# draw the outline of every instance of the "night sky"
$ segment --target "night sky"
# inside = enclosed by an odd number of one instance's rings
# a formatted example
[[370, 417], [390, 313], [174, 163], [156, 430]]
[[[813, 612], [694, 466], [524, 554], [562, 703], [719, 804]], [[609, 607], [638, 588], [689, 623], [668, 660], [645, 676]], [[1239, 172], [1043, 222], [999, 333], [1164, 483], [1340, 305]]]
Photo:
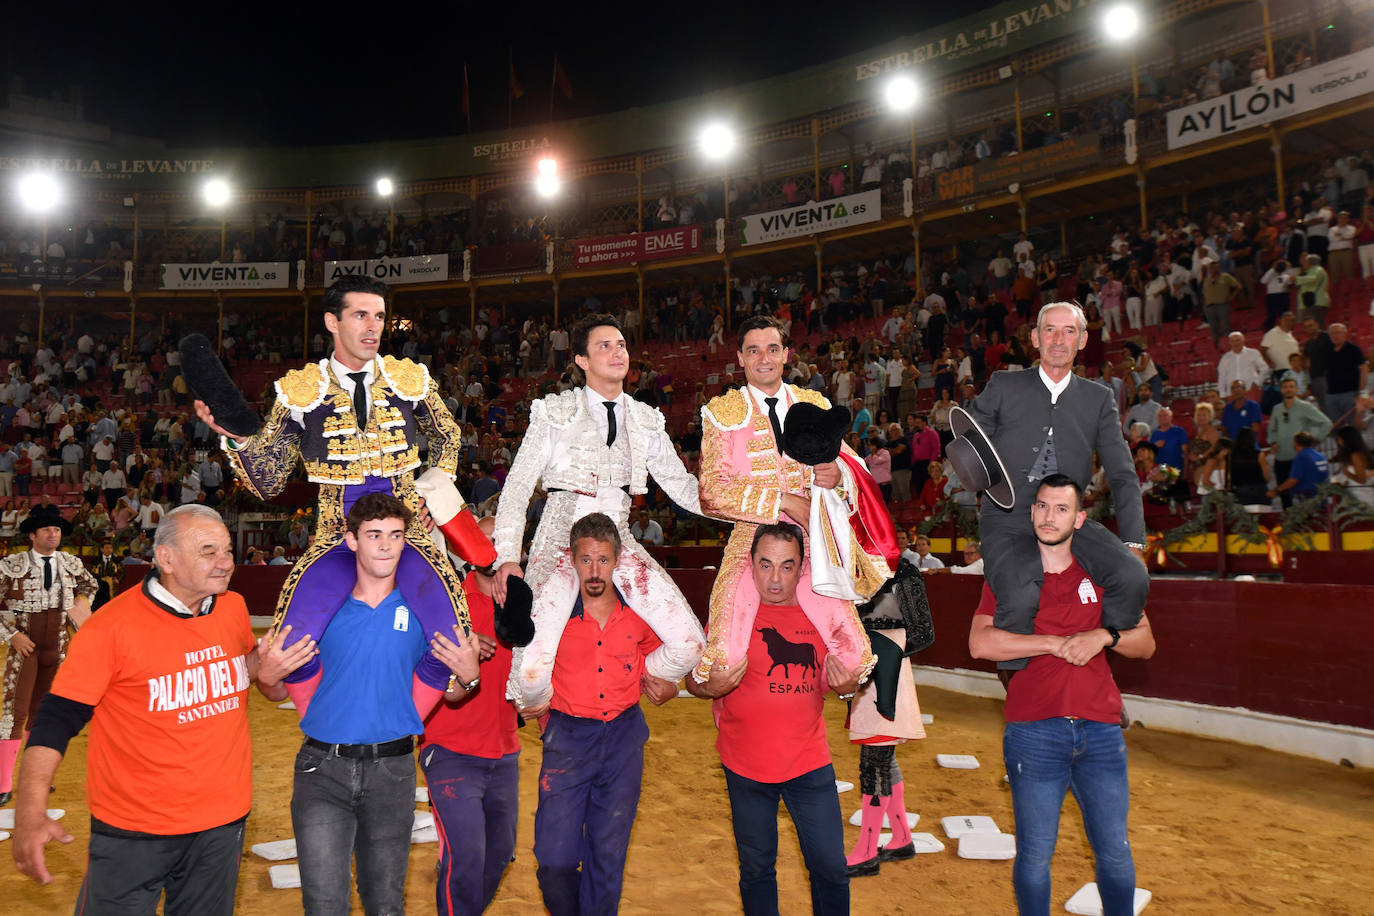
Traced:
[[[556, 96], [556, 121], [687, 97], [843, 57], [951, 18], [995, 5], [991, 0], [972, 0], [956, 7], [878, 0], [863, 3], [691, 4], [676, 16], [671, 1], [647, 3], [578, 4], [375, 4], [372, 15], [344, 15], [344, 4], [282, 4], [253, 11], [250, 4], [90, 7], [86, 14], [42, 4], [11, 5], [6, 15], [3, 43], [5, 73], [24, 77], [26, 92], [40, 96], [82, 86], [87, 120], [124, 133], [165, 139], [169, 145], [195, 147], [348, 143], [462, 134], [469, 127], [461, 109], [464, 62], [469, 72], [473, 131], [504, 129], [507, 124], [507, 56], [511, 51], [525, 94], [512, 105], [515, 126], [547, 122], [555, 52], [573, 88], [573, 99]], [[235, 9], [213, 19], [206, 9]]]

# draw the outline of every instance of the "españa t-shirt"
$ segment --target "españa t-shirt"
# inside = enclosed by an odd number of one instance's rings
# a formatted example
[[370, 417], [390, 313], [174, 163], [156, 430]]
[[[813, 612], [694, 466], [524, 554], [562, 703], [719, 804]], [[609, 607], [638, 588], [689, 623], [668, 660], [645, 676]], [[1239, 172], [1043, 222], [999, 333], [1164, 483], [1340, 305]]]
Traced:
[[209, 613], [185, 618], [158, 604], [141, 589], [129, 589], [105, 605], [77, 633], [51, 687], [54, 694], [93, 707], [87, 757], [87, 794], [91, 813], [101, 821], [124, 830], [163, 835], [192, 833], [231, 823], [247, 815], [251, 806], [252, 763], [246, 700], [250, 682], [245, 658], [255, 645], [244, 598], [230, 591], [218, 597]]
[[734, 773], [759, 782], [778, 783], [800, 776], [831, 762], [822, 710], [827, 686], [824, 676], [825, 646], [819, 634], [799, 606], [760, 605], [747, 649], [748, 667], [738, 687], [713, 703], [718, 730], [717, 748], [724, 766]]

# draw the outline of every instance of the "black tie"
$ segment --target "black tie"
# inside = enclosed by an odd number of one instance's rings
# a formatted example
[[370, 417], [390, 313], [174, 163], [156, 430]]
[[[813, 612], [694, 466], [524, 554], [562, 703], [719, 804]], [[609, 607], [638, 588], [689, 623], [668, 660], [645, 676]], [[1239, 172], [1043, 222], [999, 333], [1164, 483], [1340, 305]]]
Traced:
[[615, 413], [615, 401], [604, 401], [603, 403], [607, 410], [608, 420], [608, 429], [606, 443], [608, 447], [613, 445], [617, 435], [617, 427]]
[[41, 557], [44, 564], [44, 587], [45, 591], [50, 590], [52, 585], [52, 578], [51, 557]]
[[778, 401], [778, 397], [765, 397], [765, 402], [768, 406], [769, 419], [772, 427], [777, 449], [781, 454], [783, 441], [782, 432], [782, 427], [776, 410], [776, 406]]
[[348, 373], [348, 377], [354, 381], [353, 404], [358, 427], [360, 431], [365, 430], [367, 425], [368, 412], [367, 407], [367, 398], [368, 394], [365, 383], [366, 372]]

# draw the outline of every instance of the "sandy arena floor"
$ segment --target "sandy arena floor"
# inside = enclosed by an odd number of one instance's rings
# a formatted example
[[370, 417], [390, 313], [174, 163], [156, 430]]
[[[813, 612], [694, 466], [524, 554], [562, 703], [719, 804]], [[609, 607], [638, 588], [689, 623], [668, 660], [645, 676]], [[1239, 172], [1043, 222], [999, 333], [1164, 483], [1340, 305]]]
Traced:
[[[1368, 869], [1368, 849], [1374, 838], [1374, 775], [1260, 749], [1136, 728], [1128, 731], [1133, 786], [1131, 832], [1140, 886], [1155, 892], [1150, 912], [1367, 914], [1374, 910], [1374, 877]], [[641, 804], [629, 855], [621, 912], [627, 914], [738, 913], [737, 874], [724, 782], [713, 746], [715, 733], [706, 701], [677, 698], [658, 710], [645, 704], [651, 730]], [[918, 829], [945, 839], [938, 823], [943, 815], [988, 814], [1007, 832], [1013, 828], [1009, 793], [1002, 781], [1000, 703], [924, 687], [921, 692], [922, 710], [936, 717], [927, 739], [899, 749], [910, 809], [922, 815]], [[943, 852], [884, 866], [880, 876], [855, 880], [851, 886], [854, 913], [1012, 913], [1011, 863], [961, 860], [955, 842]], [[64, 823], [77, 839], [68, 847], [49, 847], [54, 884], [43, 888], [13, 872], [6, 841], [0, 848], [8, 863], [0, 872], [0, 901], [11, 916], [70, 912], [82, 875], [89, 820], [82, 792], [85, 736], [76, 739], [59, 774], [53, 805], [68, 809]], [[255, 809], [249, 821], [248, 844], [290, 837], [291, 762], [300, 742], [294, 712], [280, 711], [254, 692], [249, 710], [256, 746]], [[531, 848], [540, 741], [525, 728], [517, 856], [489, 913], [541, 913]], [[1067, 803], [1054, 870], [1054, 907], [1059, 910], [1070, 894], [1092, 878], [1089, 852], [1076, 809]], [[245, 852], [238, 892], [238, 912], [256, 915], [301, 912], [299, 891], [271, 889], [267, 863]], [[809, 911], [807, 883], [789, 818], [783, 817], [779, 869], [783, 913]], [[412, 913], [433, 913], [434, 844], [413, 846], [407, 900]], [[857, 783], [857, 750], [845, 741], [842, 704], [832, 698], [826, 706], [838, 776]], [[983, 768], [969, 771], [938, 768], [935, 753], [975, 753]], [[859, 804], [858, 789], [841, 795], [847, 817]], [[846, 841], [853, 843], [858, 828], [846, 827]]]

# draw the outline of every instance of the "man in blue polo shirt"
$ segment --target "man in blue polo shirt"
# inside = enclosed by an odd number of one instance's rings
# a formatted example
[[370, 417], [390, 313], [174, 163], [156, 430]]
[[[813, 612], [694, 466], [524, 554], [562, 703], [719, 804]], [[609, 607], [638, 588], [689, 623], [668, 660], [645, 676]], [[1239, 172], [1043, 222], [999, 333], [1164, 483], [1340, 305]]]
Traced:
[[1156, 448], [1158, 463], [1174, 467], [1181, 472], [1184, 468], [1184, 452], [1189, 440], [1186, 431], [1172, 424], [1173, 411], [1165, 406], [1157, 411], [1157, 425], [1150, 437], [1150, 441]]
[[[348, 511], [345, 541], [356, 556], [356, 585], [318, 642], [323, 676], [302, 710], [301, 728], [307, 737], [296, 759], [291, 810], [298, 851], [304, 909], [307, 914], [348, 914], [350, 907], [350, 859], [356, 859], [358, 893], [366, 913], [402, 913], [414, 808], [415, 770], [413, 736], [423, 732], [422, 718], [439, 696], [417, 680], [414, 671], [426, 649], [426, 635], [396, 587], [395, 576], [411, 514], [403, 502], [388, 493], [374, 492], [360, 497]], [[478, 685], [477, 653], [455, 626], [453, 640], [431, 633], [433, 653], [453, 671], [445, 697], [456, 700]]]
[[1221, 419], [1228, 436], [1234, 441], [1241, 429], [1249, 427], [1258, 438], [1262, 414], [1260, 404], [1247, 396], [1247, 389], [1243, 382], [1237, 381], [1231, 383], [1230, 399], [1223, 408]]

